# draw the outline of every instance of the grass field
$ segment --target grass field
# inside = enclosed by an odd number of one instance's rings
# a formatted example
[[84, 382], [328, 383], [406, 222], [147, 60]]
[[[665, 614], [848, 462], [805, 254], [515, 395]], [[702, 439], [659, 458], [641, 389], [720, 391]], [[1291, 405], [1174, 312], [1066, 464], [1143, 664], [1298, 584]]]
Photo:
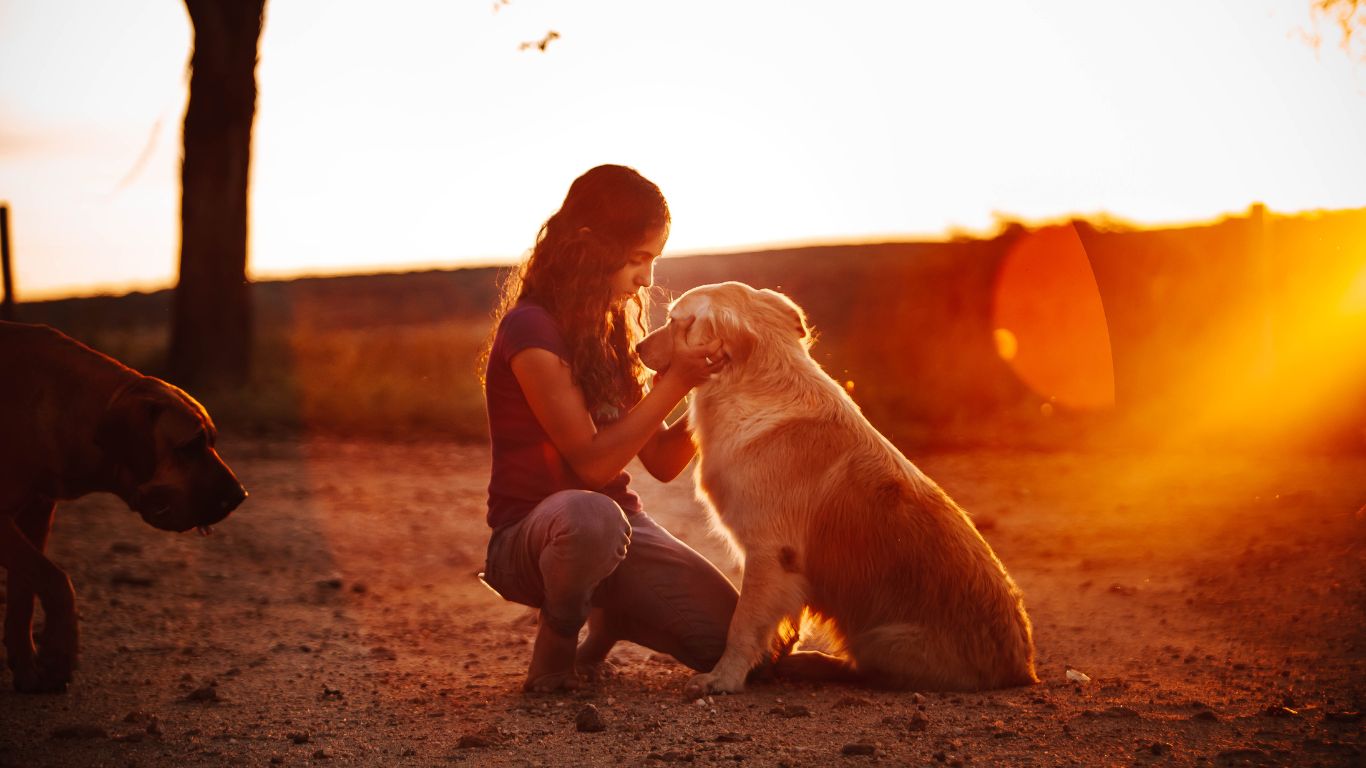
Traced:
[[[846, 384], [874, 425], [902, 446], [1103, 447], [1188, 445], [1366, 450], [1366, 260], [1365, 209], [1288, 217], [1257, 213], [1206, 225], [1164, 230], [1122, 230], [1078, 222], [1035, 230], [1012, 226], [993, 239], [830, 246], [664, 259], [656, 270], [662, 302], [700, 283], [735, 280], [783, 291], [803, 306], [818, 338], [812, 353], [831, 375]], [[261, 282], [254, 285], [255, 351], [251, 382], [241, 389], [195, 391], [224, 427], [249, 432], [318, 432], [373, 437], [438, 437], [482, 441], [487, 427], [474, 362], [488, 329], [498, 273], [491, 268]], [[22, 304], [21, 320], [48, 323], [145, 372], [161, 376], [168, 342], [169, 292]], [[1068, 392], [1101, 393], [1101, 406], [1070, 401]]]

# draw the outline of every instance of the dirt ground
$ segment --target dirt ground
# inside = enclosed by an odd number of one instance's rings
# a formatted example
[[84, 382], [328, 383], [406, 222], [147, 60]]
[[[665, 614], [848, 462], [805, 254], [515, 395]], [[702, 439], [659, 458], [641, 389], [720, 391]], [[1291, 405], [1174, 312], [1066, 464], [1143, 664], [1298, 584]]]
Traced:
[[[526, 696], [519, 689], [535, 628], [529, 609], [502, 602], [477, 581], [487, 534], [483, 518], [489, 456], [482, 446], [228, 439], [222, 447], [253, 496], [209, 538], [154, 532], [110, 497], [92, 497], [59, 509], [51, 553], [71, 574], [81, 601], [83, 657], [76, 681], [64, 696], [22, 696], [0, 688], [0, 766], [400, 765], [652, 765], [675, 762], [721, 765], [1362, 765], [1366, 687], [1366, 457], [1230, 457], [1208, 454], [1149, 456], [971, 451], [911, 456], [970, 512], [1024, 591], [1035, 629], [1040, 686], [978, 694], [923, 694], [792, 683], [758, 683], [742, 694], [690, 701], [681, 694], [690, 670], [635, 646], [614, 650], [619, 676], [571, 696]], [[717, 562], [728, 562], [721, 544], [710, 535], [687, 476], [665, 486], [635, 473], [649, 512]], [[606, 729], [581, 732], [575, 722], [591, 704]], [[1070, 681], [1069, 667], [1091, 679]]]

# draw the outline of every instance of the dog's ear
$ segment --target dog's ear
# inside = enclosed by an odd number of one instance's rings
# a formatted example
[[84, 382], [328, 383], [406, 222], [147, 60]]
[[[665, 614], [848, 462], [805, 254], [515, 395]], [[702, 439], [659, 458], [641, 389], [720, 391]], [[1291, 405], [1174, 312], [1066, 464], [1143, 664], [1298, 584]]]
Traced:
[[757, 336], [753, 328], [741, 313], [733, 308], [713, 302], [708, 308], [707, 315], [716, 337], [721, 339], [724, 353], [730, 357], [732, 361], [742, 361], [749, 357], [757, 340]]
[[164, 405], [148, 387], [145, 381], [137, 381], [112, 398], [96, 427], [95, 443], [114, 464], [126, 468], [139, 484], [151, 478], [155, 472], [158, 458], [153, 429]]
[[784, 294], [770, 289], [762, 289], [758, 292], [767, 299], [769, 304], [786, 315], [785, 320], [794, 330], [799, 339], [807, 339], [811, 333], [803, 310], [794, 302]]
[[717, 338], [717, 332], [710, 302], [705, 296], [690, 303], [691, 314], [671, 316], [672, 321], [689, 324], [684, 338], [689, 345], [708, 343]]
[[194, 398], [182, 389], [160, 379], [148, 376], [145, 380], [159, 391], [155, 395], [163, 400], [163, 406], [158, 424], [173, 445], [181, 444], [199, 432], [204, 431], [210, 436], [216, 436], [217, 431], [207, 410]]

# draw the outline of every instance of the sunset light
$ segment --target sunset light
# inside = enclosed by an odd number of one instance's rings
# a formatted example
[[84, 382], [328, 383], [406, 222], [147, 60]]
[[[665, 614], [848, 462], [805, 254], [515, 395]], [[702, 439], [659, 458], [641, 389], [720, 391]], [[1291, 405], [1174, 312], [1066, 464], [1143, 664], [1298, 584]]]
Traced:
[[[739, 250], [766, 244], [942, 237], [957, 231], [988, 231], [1000, 220], [1103, 214], [1142, 224], [1204, 220], [1260, 201], [1280, 212], [1366, 205], [1366, 73], [1328, 39], [1316, 49], [1305, 40], [1316, 24], [1302, 0], [1167, 2], [1113, 5], [1075, 2], [938, 4], [802, 2], [648, 4], [624, 2], [401, 3], [377, 11], [372, 3], [316, 1], [269, 3], [260, 48], [258, 111], [254, 134], [250, 273], [258, 278], [512, 261], [522, 253], [563, 192], [563, 180], [598, 162], [629, 163], [660, 183], [675, 212], [668, 254]], [[145, 0], [114, 4], [57, 0], [0, 6], [0, 197], [12, 206], [17, 291], [29, 298], [171, 285], [177, 259], [178, 172], [190, 27], [180, 3]], [[543, 51], [519, 45], [559, 32]]]
[[976, 0], [967, 3], [894, 0], [0, 0], [0, 766], [376, 765], [1110, 766], [1361, 765], [1366, 725], [1366, 0]]

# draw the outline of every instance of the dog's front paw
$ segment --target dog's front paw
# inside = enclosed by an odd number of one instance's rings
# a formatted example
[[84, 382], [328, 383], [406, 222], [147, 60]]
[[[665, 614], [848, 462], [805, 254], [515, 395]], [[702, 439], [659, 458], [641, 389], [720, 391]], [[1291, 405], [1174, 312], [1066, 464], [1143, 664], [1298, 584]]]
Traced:
[[16, 692], [26, 694], [58, 694], [66, 692], [69, 680], [54, 680], [40, 671], [37, 665], [30, 661], [26, 663], [12, 665], [13, 686]]
[[45, 692], [59, 692], [64, 691], [73, 678], [73, 673], [77, 666], [78, 650], [78, 634], [74, 625], [66, 626], [53, 622], [44, 632], [39, 642], [35, 661], [38, 674]]
[[46, 652], [46, 647], [40, 646], [37, 658], [37, 664], [38, 674], [43, 688], [42, 692], [64, 692], [73, 677], [73, 672], [76, 666], [76, 660], [74, 655], [61, 652]]
[[715, 672], [696, 674], [686, 685], [685, 690], [689, 697], [702, 696], [711, 693], [738, 693], [744, 690], [744, 677], [731, 677]]

